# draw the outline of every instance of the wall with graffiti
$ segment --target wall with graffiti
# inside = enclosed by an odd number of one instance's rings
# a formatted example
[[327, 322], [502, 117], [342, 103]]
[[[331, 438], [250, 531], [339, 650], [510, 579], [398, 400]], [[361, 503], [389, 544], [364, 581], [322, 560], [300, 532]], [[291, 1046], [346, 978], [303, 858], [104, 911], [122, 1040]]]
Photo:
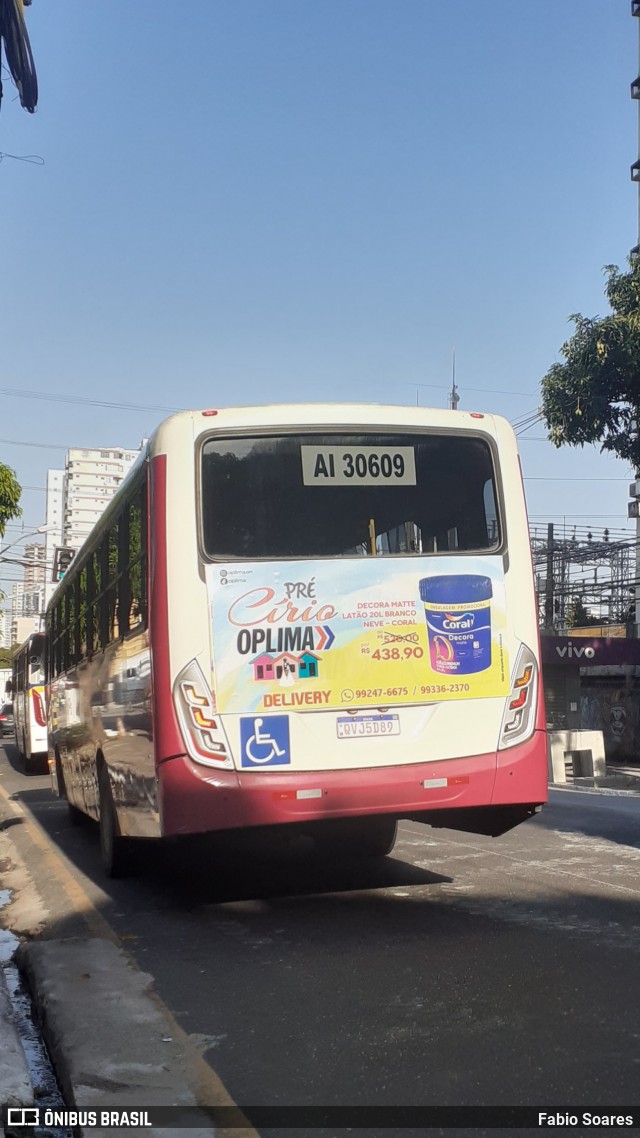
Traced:
[[606, 757], [635, 758], [640, 754], [640, 679], [629, 676], [590, 677], [582, 675], [580, 699], [580, 725], [582, 729], [603, 730]]

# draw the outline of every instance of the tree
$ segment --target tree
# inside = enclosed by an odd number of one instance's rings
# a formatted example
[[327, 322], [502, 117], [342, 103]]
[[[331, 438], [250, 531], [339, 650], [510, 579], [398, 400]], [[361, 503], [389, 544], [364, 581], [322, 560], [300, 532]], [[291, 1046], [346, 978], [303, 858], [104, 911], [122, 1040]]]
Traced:
[[567, 608], [566, 619], [567, 628], [578, 628], [601, 625], [603, 622], [592, 616], [589, 612], [580, 598], [576, 597], [569, 603]]
[[[19, 645], [15, 644], [8, 648], [0, 648], [0, 668], [9, 668], [12, 664], [12, 657]], [[0, 704], [3, 699], [3, 693], [0, 689]]]
[[21, 516], [22, 510], [19, 505], [19, 501], [22, 489], [16, 479], [15, 472], [7, 466], [0, 464], [0, 539], [4, 536], [7, 522], [14, 518]]
[[612, 311], [609, 316], [588, 318], [576, 313], [569, 318], [575, 325], [575, 332], [560, 350], [566, 362], [553, 364], [542, 380], [542, 414], [548, 428], [551, 441], [558, 447], [566, 444], [576, 446], [600, 442], [602, 450], [607, 450], [628, 461], [637, 472], [640, 468], [640, 255], [632, 253], [628, 259], [630, 271], [621, 273], [615, 265], [605, 266], [607, 277], [605, 292]]
[[[21, 493], [21, 488], [12, 469], [0, 463], [0, 540], [4, 535], [7, 522], [12, 519], [21, 516], [22, 510], [19, 504]], [[0, 588], [0, 600], [5, 595]]]

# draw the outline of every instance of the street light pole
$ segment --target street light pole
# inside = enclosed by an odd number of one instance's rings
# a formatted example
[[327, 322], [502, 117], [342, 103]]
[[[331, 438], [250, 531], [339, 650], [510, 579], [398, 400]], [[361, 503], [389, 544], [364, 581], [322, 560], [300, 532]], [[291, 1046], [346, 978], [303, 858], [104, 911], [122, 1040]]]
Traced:
[[23, 534], [22, 534], [6, 546], [0, 549], [0, 558], [9, 550], [24, 540], [47, 532], [51, 527], [44, 525], [33, 531]]

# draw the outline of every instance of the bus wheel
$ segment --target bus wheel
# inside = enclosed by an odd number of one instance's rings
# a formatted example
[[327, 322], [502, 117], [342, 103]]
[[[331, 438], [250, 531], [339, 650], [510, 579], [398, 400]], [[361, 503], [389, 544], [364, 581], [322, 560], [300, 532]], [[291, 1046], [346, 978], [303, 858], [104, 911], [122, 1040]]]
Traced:
[[320, 823], [312, 835], [319, 850], [331, 856], [364, 857], [381, 857], [390, 853], [395, 845], [397, 830], [397, 820], [383, 817], [330, 820]]
[[107, 768], [103, 766], [100, 771], [98, 780], [99, 792], [99, 835], [101, 856], [104, 869], [108, 877], [115, 878], [126, 876], [131, 869], [131, 858], [130, 843], [119, 834], [118, 822], [112, 795]]
[[26, 739], [26, 738], [23, 734], [23, 748], [21, 752], [25, 774], [28, 775], [35, 773], [36, 762], [34, 764], [34, 756], [28, 753]]
[[67, 814], [70, 824], [75, 827], [82, 826], [87, 820], [87, 815], [81, 810], [70, 802], [67, 800]]

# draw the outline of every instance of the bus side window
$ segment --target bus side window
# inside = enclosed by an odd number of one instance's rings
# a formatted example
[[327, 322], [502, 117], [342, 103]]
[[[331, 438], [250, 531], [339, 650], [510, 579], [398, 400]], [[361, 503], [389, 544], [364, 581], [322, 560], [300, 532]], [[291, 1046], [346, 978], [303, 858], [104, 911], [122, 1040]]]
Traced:
[[86, 563], [86, 605], [85, 616], [86, 638], [86, 654], [90, 659], [96, 647], [97, 640], [95, 635], [94, 614], [96, 588], [95, 590], [94, 567], [95, 555], [94, 553]]
[[75, 664], [77, 660], [76, 647], [76, 637], [77, 603], [75, 581], [67, 592], [67, 602], [65, 646], [65, 668], [67, 669]]
[[65, 593], [61, 598], [59, 608], [60, 625], [59, 630], [60, 656], [60, 671], [64, 672], [68, 666], [67, 642], [68, 612], [68, 595]]
[[127, 600], [127, 620], [128, 630], [145, 628], [147, 624], [146, 599], [146, 564], [147, 490], [146, 478], [128, 505], [128, 541], [126, 574], [127, 582], [126, 588]]
[[120, 636], [125, 636], [129, 629], [128, 621], [130, 606], [130, 585], [128, 573], [129, 551], [129, 504], [125, 504], [118, 521], [118, 581], [117, 585], [118, 601], [118, 631]]
[[102, 541], [98, 551], [100, 589], [97, 603], [99, 622], [99, 645], [102, 650], [109, 644], [108, 593], [109, 567], [109, 534]]
[[50, 650], [51, 666], [51, 678], [57, 676], [61, 670], [61, 653], [60, 630], [60, 603], [59, 601], [51, 613], [51, 638], [52, 642]]
[[119, 570], [119, 542], [118, 537], [119, 523], [116, 519], [109, 532], [106, 541], [108, 552], [106, 604], [107, 612], [107, 631], [106, 644], [111, 643], [119, 637], [119, 590], [118, 586]]
[[94, 652], [103, 647], [101, 615], [101, 599], [103, 591], [102, 556], [102, 544], [93, 552], [91, 560], [92, 564], [92, 580], [93, 586], [92, 609], [92, 643]]
[[78, 626], [77, 653], [80, 660], [86, 657], [88, 641], [88, 567], [86, 563], [80, 571], [77, 582], [78, 602]]

